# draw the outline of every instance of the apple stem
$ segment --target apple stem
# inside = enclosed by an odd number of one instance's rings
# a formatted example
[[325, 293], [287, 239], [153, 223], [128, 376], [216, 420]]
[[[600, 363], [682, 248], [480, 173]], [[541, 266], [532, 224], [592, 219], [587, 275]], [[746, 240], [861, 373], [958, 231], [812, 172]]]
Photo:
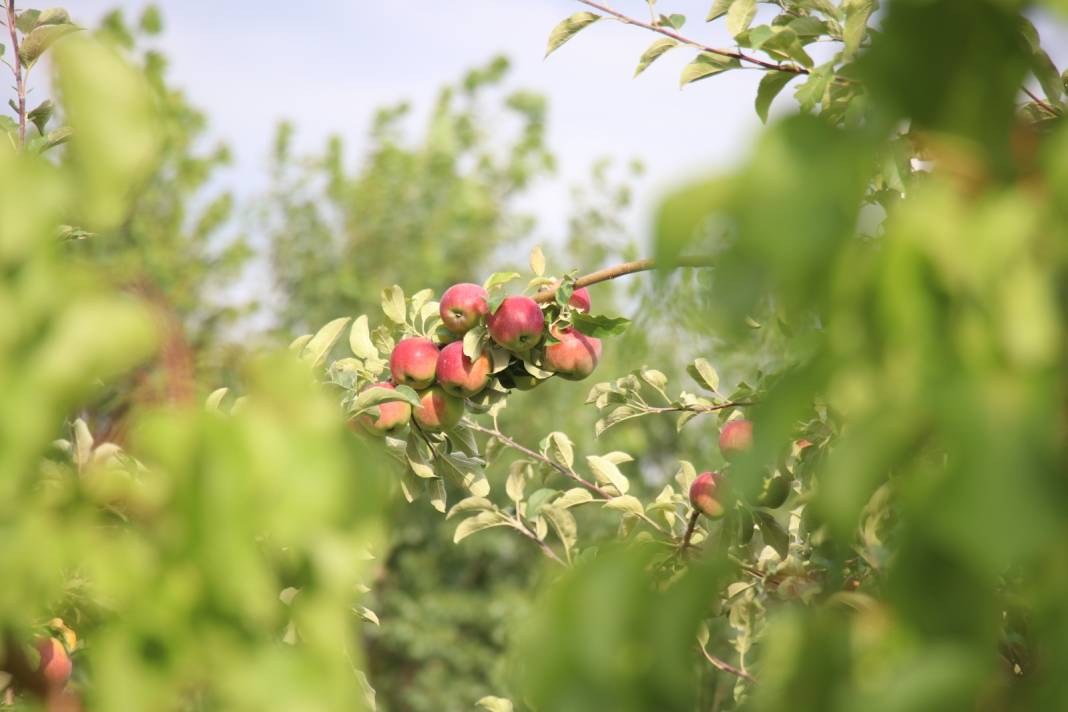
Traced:
[[[651, 270], [657, 267], [655, 260], [647, 258], [624, 263], [588, 274], [577, 279], [573, 286], [577, 289], [617, 278], [626, 275]], [[712, 257], [699, 256], [683, 256], [676, 258], [673, 262], [673, 267], [709, 267], [714, 265]], [[543, 303], [555, 299], [555, 289], [540, 292], [532, 298], [537, 302]]]

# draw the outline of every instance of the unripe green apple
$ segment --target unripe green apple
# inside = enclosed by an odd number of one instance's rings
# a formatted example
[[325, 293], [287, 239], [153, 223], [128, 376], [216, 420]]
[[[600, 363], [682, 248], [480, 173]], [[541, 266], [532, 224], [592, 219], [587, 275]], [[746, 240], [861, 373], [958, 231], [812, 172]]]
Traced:
[[588, 289], [584, 287], [574, 290], [568, 303], [580, 312], [589, 313], [591, 306], [591, 302]]
[[552, 336], [559, 341], [546, 346], [543, 362], [545, 368], [568, 380], [582, 380], [590, 375], [598, 364], [602, 351], [601, 341], [594, 337], [587, 336], [571, 327], [561, 329], [554, 326], [551, 330]]
[[523, 296], [511, 296], [504, 299], [495, 312], [487, 317], [487, 324], [490, 336], [497, 344], [513, 352], [527, 352], [542, 340], [545, 319], [540, 306], [533, 299]]
[[461, 398], [473, 396], [483, 390], [490, 381], [491, 363], [489, 355], [485, 350], [473, 361], [464, 354], [462, 341], [458, 341], [447, 345], [440, 353], [436, 369], [436, 381], [446, 393]]
[[753, 429], [751, 420], [738, 419], [727, 422], [721, 430], [719, 438], [719, 448], [724, 458], [731, 462], [738, 454], [750, 450], [753, 440]]
[[697, 476], [691, 486], [689, 493], [691, 505], [706, 516], [712, 519], [720, 519], [726, 511], [724, 492], [725, 486], [723, 475], [715, 472], [704, 472]]
[[72, 662], [63, 645], [54, 638], [49, 637], [38, 639], [34, 645], [40, 656], [40, 661], [37, 671], [49, 688], [56, 689], [64, 687], [72, 672]]
[[428, 339], [419, 337], [405, 338], [397, 343], [390, 357], [390, 368], [394, 383], [398, 385], [406, 385], [416, 389], [426, 388], [434, 381], [439, 353], [437, 346]]
[[458, 424], [464, 413], [464, 401], [449, 395], [439, 386], [434, 386], [419, 394], [421, 405], [413, 409], [412, 416], [420, 426], [425, 429], [434, 431], [449, 430]]
[[[402, 430], [409, 422], [412, 409], [409, 403], [402, 401], [388, 401], [378, 405], [379, 415], [375, 417], [368, 413], [361, 414], [355, 420], [363, 430], [373, 435], [384, 436]], [[387, 382], [381, 382], [369, 386], [362, 390], [377, 387], [395, 390], [395, 386]]]
[[487, 299], [488, 295], [487, 291], [479, 285], [471, 283], [459, 283], [448, 288], [444, 293], [440, 301], [439, 312], [445, 327], [454, 334], [462, 335], [478, 323], [479, 319], [488, 313]]

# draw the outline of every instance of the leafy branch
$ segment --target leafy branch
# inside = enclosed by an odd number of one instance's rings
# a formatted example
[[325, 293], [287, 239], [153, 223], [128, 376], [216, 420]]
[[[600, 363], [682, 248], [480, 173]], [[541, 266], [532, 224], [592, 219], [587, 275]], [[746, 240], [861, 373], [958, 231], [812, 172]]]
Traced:
[[[656, 269], [657, 265], [654, 259], [641, 259], [624, 263], [590, 273], [575, 280], [573, 288], [578, 289], [614, 279], [623, 276], [640, 272]], [[714, 263], [710, 257], [702, 256], [682, 256], [675, 260], [673, 266], [678, 267], [711, 267]], [[551, 301], [555, 298], [555, 291], [550, 289], [539, 292], [533, 297], [536, 302], [543, 303]]]
[[20, 148], [25, 145], [26, 123], [27, 114], [26, 109], [26, 90], [21, 58], [21, 50], [17, 34], [17, 20], [15, 6], [15, 0], [7, 0], [6, 6], [7, 16], [7, 24], [11, 38], [14, 61], [12, 69], [16, 82], [18, 122], [18, 144]]

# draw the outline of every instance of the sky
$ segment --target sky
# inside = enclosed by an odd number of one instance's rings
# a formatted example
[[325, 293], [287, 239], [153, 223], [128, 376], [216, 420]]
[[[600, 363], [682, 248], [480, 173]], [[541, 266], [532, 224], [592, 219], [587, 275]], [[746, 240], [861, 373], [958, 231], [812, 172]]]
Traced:
[[[635, 212], [625, 218], [630, 231], [646, 241], [652, 213], [663, 193], [695, 176], [725, 170], [742, 158], [761, 125], [752, 106], [759, 72], [738, 70], [680, 89], [679, 72], [695, 53], [681, 48], [668, 53], [635, 80], [631, 78], [639, 57], [655, 38], [649, 31], [615, 22], [599, 22], [580, 33], [547, 59], [543, 58], [549, 33], [558, 22], [584, 6], [571, 0], [357, 0], [158, 0], [166, 28], [155, 44], [169, 57], [171, 78], [210, 118], [212, 136], [230, 144], [236, 161], [219, 179], [240, 196], [252, 196], [266, 187], [267, 158], [277, 121], [288, 118], [297, 126], [297, 149], [321, 149], [330, 133], [343, 136], [351, 162], [364, 146], [373, 110], [406, 99], [416, 108], [416, 119], [430, 107], [438, 88], [500, 53], [512, 59], [511, 86], [536, 91], [549, 97], [548, 144], [560, 161], [557, 177], [541, 183], [526, 206], [539, 216], [538, 242], [562, 238], [572, 186], [585, 178], [592, 163], [603, 156], [642, 160], [648, 171], [637, 187]], [[702, 22], [711, 0], [661, 0], [657, 8], [690, 16], [683, 31], [718, 47], [732, 44], [722, 24]], [[78, 0], [68, 5], [76, 20], [91, 27], [109, 9], [123, 7], [136, 19], [144, 0]], [[1036, 17], [1045, 44], [1058, 66], [1068, 65], [1068, 25]], [[648, 12], [645, 0], [610, 0], [614, 8], [641, 18]], [[785, 91], [771, 113], [790, 108]]]

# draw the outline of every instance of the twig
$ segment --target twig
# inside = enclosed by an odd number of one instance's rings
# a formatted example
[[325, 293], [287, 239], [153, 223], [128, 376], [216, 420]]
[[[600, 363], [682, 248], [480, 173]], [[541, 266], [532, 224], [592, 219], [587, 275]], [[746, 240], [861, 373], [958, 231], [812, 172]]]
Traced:
[[[624, 263], [588, 274], [577, 279], [574, 284], [575, 289], [614, 279], [626, 275], [644, 271], [648, 271], [656, 268], [656, 262], [651, 259], [642, 259]], [[710, 257], [702, 256], [681, 256], [674, 261], [674, 265], [680, 267], [711, 267], [714, 263]], [[545, 302], [552, 301], [555, 297], [555, 291], [548, 289], [537, 293], [533, 298], [536, 302]]]
[[19, 44], [16, 29], [15, 0], [7, 0], [7, 23], [10, 34], [14, 59], [13, 71], [16, 81], [16, 88], [18, 99], [18, 119], [19, 129], [18, 137], [20, 149], [25, 145], [26, 123], [26, 89], [22, 69]]
[[540, 539], [521, 522], [518, 517], [511, 518], [512, 525], [515, 529], [535, 543], [547, 556], [561, 565], [567, 567], [567, 563], [559, 557], [547, 543]]
[[677, 412], [693, 412], [699, 414], [705, 414], [719, 411], [735, 407], [739, 407], [753, 405], [753, 402], [745, 401], [732, 401], [710, 406], [669, 406], [665, 407], [647, 406], [645, 411], [646, 413], [655, 414]]
[[772, 70], [798, 74], [809, 74], [810, 70], [794, 64], [780, 64], [763, 60], [743, 53], [739, 51], [714, 48], [689, 38], [683, 36], [672, 30], [638, 20], [630, 17], [594, 0], [577, 0], [579, 2], [604, 12], [627, 24], [638, 26], [663, 35], [706, 52], [747, 62]]
[[734, 675], [753, 683], [757, 682], [754, 677], [744, 670], [728, 663], [720, 658], [709, 653], [704, 645], [698, 645], [701, 651], [710, 664], [720, 670]]
[[684, 551], [689, 548], [691, 540], [700, 516], [700, 512], [695, 509], [690, 518], [681, 545], [681, 550]]
[[1040, 98], [1027, 87], [1023, 87], [1023, 91], [1037, 104], [1053, 116], [1059, 116], [1059, 113], [1048, 103]]

